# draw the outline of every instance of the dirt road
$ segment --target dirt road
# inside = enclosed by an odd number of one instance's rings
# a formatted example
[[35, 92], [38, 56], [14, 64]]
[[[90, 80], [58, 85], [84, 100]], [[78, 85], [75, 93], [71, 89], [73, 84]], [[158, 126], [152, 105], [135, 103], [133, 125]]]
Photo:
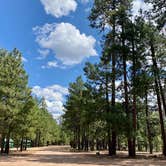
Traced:
[[130, 159], [125, 156], [121, 155], [116, 158], [106, 156], [108, 155], [101, 154], [100, 156], [96, 156], [95, 152], [91, 153], [92, 152], [86, 153], [82, 153], [84, 152], [78, 153], [69, 151], [69, 147], [65, 146], [61, 147], [55, 146], [52, 146], [48, 147], [30, 149], [28, 152], [18, 153], [12, 153], [11, 155], [7, 156], [0, 156], [0, 166], [83, 166], [87, 165], [92, 166], [161, 166], [166, 166], [166, 159], [162, 158], [150, 157], [142, 156], [144, 157], [138, 156], [138, 158], [136, 159]]

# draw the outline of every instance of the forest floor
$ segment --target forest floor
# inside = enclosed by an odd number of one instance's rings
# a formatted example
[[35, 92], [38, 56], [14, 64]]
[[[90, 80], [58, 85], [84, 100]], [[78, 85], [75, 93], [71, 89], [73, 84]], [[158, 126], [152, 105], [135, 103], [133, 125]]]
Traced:
[[117, 157], [110, 157], [106, 155], [106, 152], [101, 152], [101, 155], [97, 156], [95, 152], [71, 152], [69, 147], [67, 146], [47, 146], [49, 147], [36, 148], [32, 148], [25, 152], [19, 153], [21, 152], [13, 152], [8, 156], [0, 156], [0, 166], [82, 166], [86, 165], [93, 166], [166, 166], [166, 158], [165, 158], [158, 154], [149, 155], [146, 153], [138, 153], [137, 158], [133, 159], [127, 157], [127, 152], [118, 152], [118, 153]]

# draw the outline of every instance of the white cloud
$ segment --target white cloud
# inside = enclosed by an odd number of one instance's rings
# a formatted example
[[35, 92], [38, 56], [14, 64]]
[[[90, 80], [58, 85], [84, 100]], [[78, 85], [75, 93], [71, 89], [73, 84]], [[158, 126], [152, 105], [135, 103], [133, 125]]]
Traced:
[[41, 67], [42, 69], [46, 69], [55, 68], [66, 69], [67, 66], [62, 64], [60, 64], [56, 61], [52, 60], [54, 61], [48, 61], [46, 65], [42, 65]]
[[47, 49], [41, 50], [43, 49], [38, 49], [38, 51], [40, 55], [40, 56], [37, 57], [38, 60], [44, 59], [49, 55], [50, 51]]
[[48, 69], [51, 68], [57, 68], [58, 67], [58, 63], [55, 61], [51, 61], [47, 62], [47, 64], [42, 66], [43, 69], [48, 68]]
[[77, 4], [75, 0], [40, 0], [43, 5], [45, 10], [47, 14], [50, 14], [56, 17], [57, 18], [64, 16], [69, 15], [69, 13], [73, 11], [73, 13], [76, 9], [77, 8]]
[[63, 112], [63, 103], [65, 99], [65, 97], [68, 93], [68, 89], [59, 85], [55, 85], [57, 84], [43, 88], [39, 86], [37, 86], [33, 87], [32, 91], [34, 95], [35, 95], [40, 98], [43, 97], [44, 97], [46, 101], [47, 107], [50, 113], [52, 113], [53, 116], [56, 117], [60, 116]]
[[47, 63], [49, 67], [57, 67], [58, 66], [56, 61], [50, 61]]
[[24, 57], [22, 57], [22, 62], [28, 62], [28, 60]]
[[84, 60], [82, 59], [92, 56], [96, 56], [97, 54], [95, 48], [94, 49], [96, 41], [93, 36], [87, 36], [83, 33], [82, 35], [80, 32], [76, 27], [69, 23], [63, 23], [57, 24], [53, 23], [55, 24], [46, 24], [42, 27], [36, 26], [38, 27], [33, 28], [34, 31], [36, 35], [36, 40], [40, 47], [44, 49], [49, 49], [47, 50], [53, 51], [57, 59], [61, 61], [64, 65], [71, 65], [78, 64]]
[[133, 3], [133, 10], [132, 11], [134, 16], [139, 15], [139, 12], [141, 8], [143, 12], [146, 11], [150, 10], [151, 8], [152, 10], [152, 5], [151, 4], [147, 4], [142, 0], [134, 0]]

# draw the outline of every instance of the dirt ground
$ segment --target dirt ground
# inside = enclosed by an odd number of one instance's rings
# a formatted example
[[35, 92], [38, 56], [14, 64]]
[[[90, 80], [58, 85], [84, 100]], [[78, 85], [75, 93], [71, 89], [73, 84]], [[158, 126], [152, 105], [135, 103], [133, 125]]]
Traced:
[[48, 146], [50, 147], [34, 148], [22, 153], [18, 152], [13, 152], [8, 156], [0, 156], [0, 166], [80, 166], [88, 165], [91, 166], [161, 166], [166, 166], [166, 158], [156, 155], [150, 156], [146, 153], [142, 154], [138, 154], [137, 158], [135, 159], [131, 159], [127, 157], [127, 153], [125, 152], [119, 152], [118, 156], [116, 158], [114, 157], [110, 157], [105, 154], [105, 152], [101, 152], [101, 155], [97, 156], [95, 152], [86, 152], [88, 153], [82, 152], [71, 152], [68, 146]]

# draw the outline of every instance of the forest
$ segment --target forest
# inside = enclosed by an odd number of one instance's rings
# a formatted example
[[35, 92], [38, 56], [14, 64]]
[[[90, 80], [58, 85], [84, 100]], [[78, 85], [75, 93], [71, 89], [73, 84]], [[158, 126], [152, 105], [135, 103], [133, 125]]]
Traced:
[[52, 144], [61, 144], [65, 143], [65, 135], [61, 132], [61, 128], [53, 117], [48, 111], [44, 98], [39, 99], [32, 95], [32, 91], [30, 87], [28, 87], [28, 77], [26, 72], [24, 69], [22, 61], [22, 54], [16, 49], [10, 52], [9, 52], [1, 48], [0, 53], [0, 134], [1, 154], [5, 153], [8, 154], [13, 141], [15, 147], [20, 148], [20, 151], [26, 150], [27, 146], [34, 147], [42, 146]]
[[162, 151], [163, 155], [166, 156], [166, 120], [165, 122], [166, 110], [166, 51], [165, 24], [166, 20], [165, 1], [149, 0], [146, 1], [147, 5], [150, 3], [154, 7], [149, 11], [140, 10], [139, 15], [133, 16], [131, 11], [132, 9], [132, 0], [95, 0], [89, 17], [91, 27], [97, 29], [102, 35], [101, 41], [102, 45], [102, 51], [99, 62], [94, 64], [87, 62], [84, 68], [84, 76], [78, 76], [75, 82], [69, 84], [69, 93], [65, 107], [65, 113], [63, 116], [63, 126], [70, 138], [70, 143], [73, 148], [80, 150], [108, 150], [109, 156], [116, 155], [116, 150], [128, 150], [129, 157], [135, 157], [137, 151], [149, 151], [151, 154], [155, 151]]
[[99, 63], [94, 63], [86, 62], [83, 69], [84, 75], [78, 76], [74, 82], [70, 83], [68, 89], [69, 93], [64, 104], [64, 112], [60, 121], [56, 121], [48, 110], [44, 97], [38, 98], [32, 94], [32, 90], [28, 83], [28, 75], [24, 68], [22, 60], [22, 53], [16, 48], [11, 51], [0, 49], [0, 136], [1, 154], [6, 153], [8, 155], [14, 141], [14, 146], [21, 151], [26, 150], [28, 146], [36, 147], [50, 145], [59, 145], [70, 144], [71, 148], [77, 151], [98, 151], [107, 150], [110, 157], [116, 155], [118, 151], [128, 151], [129, 157], [135, 157], [138, 151], [153, 153], [154, 152], [161, 152], [166, 157], [166, 28], [166, 7], [165, 0], [146, 0], [145, 2], [152, 5], [152, 9], [146, 11], [140, 10], [137, 16], [132, 14], [132, 0], [94, 0], [89, 17], [90, 26], [99, 32], [102, 49]]

